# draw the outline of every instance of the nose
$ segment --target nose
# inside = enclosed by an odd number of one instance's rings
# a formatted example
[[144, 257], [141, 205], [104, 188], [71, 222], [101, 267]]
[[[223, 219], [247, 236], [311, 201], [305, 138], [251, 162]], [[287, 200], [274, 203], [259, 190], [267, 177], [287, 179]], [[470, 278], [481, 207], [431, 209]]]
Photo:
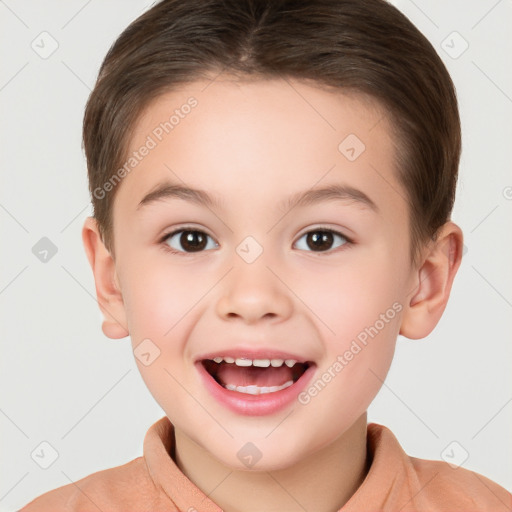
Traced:
[[232, 321], [238, 319], [248, 324], [254, 324], [265, 319], [276, 322], [284, 320], [291, 315], [293, 307], [290, 291], [279, 278], [279, 274], [273, 269], [268, 268], [262, 256], [256, 261], [249, 264], [241, 260], [235, 261], [235, 265], [224, 281], [221, 293], [216, 305], [216, 312], [223, 320]]

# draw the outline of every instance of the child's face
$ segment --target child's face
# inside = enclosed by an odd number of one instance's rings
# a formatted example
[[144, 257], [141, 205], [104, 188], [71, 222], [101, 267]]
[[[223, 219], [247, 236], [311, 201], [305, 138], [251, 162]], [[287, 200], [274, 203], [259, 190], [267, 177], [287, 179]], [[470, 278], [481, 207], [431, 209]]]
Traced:
[[[157, 143], [123, 180], [115, 200], [113, 217], [117, 274], [123, 300], [123, 317], [134, 348], [147, 339], [137, 352], [148, 352], [149, 365], [136, 360], [146, 385], [181, 434], [189, 437], [228, 466], [246, 468], [237, 453], [250, 440], [262, 454], [257, 469], [286, 467], [338, 439], [362, 416], [379, 390], [392, 361], [404, 305], [409, 302], [415, 274], [410, 262], [409, 212], [393, 161], [394, 149], [387, 120], [376, 106], [342, 94], [334, 94], [295, 82], [277, 81], [242, 83], [219, 78], [212, 83], [196, 83], [160, 97], [137, 123], [129, 153], [148, 143], [148, 135]], [[199, 360], [207, 356], [252, 357], [259, 359], [295, 359], [313, 364], [295, 384], [280, 392], [255, 395], [224, 389], [209, 376]], [[204, 204], [172, 195], [140, 204], [144, 197], [164, 183], [202, 190], [219, 204]], [[288, 198], [330, 186], [347, 187], [346, 196], [322, 198], [290, 208], [285, 205]], [[279, 385], [290, 379], [286, 365], [281, 369], [252, 370], [247, 384]], [[243, 370], [223, 364], [223, 381], [241, 383]], [[168, 134], [155, 129], [178, 109], [179, 120]], [[184, 229], [201, 231], [187, 238], [181, 233], [160, 241], [167, 232]], [[192, 95], [198, 105], [182, 109]], [[320, 378], [319, 391], [311, 388]]]

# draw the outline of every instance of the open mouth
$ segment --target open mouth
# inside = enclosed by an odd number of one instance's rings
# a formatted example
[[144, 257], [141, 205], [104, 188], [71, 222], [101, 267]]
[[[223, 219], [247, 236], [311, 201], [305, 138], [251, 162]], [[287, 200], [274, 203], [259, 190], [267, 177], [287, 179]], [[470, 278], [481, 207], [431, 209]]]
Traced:
[[301, 362], [291, 359], [256, 359], [225, 357], [216, 357], [212, 359], [202, 359], [201, 363], [205, 369], [218, 384], [228, 390], [253, 395], [270, 394], [285, 389], [298, 381], [310, 366], [315, 363], [309, 362]]

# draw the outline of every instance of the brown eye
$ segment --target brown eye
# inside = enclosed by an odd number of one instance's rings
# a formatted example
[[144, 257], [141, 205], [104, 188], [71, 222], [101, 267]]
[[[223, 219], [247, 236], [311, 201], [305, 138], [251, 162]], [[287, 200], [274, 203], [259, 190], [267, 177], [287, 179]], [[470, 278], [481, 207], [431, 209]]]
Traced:
[[317, 229], [304, 234], [296, 244], [300, 246], [299, 242], [305, 238], [305, 242], [300, 249], [308, 250], [316, 252], [325, 252], [333, 249], [333, 245], [337, 239], [340, 241], [336, 247], [346, 244], [349, 240], [340, 233], [338, 233], [332, 230], [323, 230]]
[[180, 230], [172, 233], [167, 237], [165, 238], [165, 242], [172, 248], [179, 252], [198, 252], [202, 251], [206, 248], [212, 248], [216, 246], [214, 242], [212, 247], [208, 247], [208, 238], [212, 239], [206, 233], [196, 230]]

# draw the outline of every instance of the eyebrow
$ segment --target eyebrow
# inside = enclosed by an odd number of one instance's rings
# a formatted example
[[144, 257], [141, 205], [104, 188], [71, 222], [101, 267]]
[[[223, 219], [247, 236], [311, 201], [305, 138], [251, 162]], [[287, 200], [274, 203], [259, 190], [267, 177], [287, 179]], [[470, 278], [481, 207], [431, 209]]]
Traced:
[[144, 196], [137, 206], [137, 210], [144, 206], [161, 200], [177, 198], [193, 202], [194, 203], [207, 206], [213, 209], [220, 209], [221, 203], [217, 198], [213, 197], [206, 192], [205, 191], [167, 182], [159, 184], [151, 191]]
[[[287, 211], [297, 207], [304, 207], [316, 204], [322, 201], [331, 200], [354, 201], [376, 212], [379, 210], [375, 202], [370, 197], [360, 190], [350, 186], [339, 184], [332, 184], [322, 188], [312, 189], [297, 193], [291, 196], [278, 204], [278, 208], [282, 210]], [[137, 210], [146, 205], [162, 200], [176, 198], [185, 200], [217, 210], [221, 209], [221, 201], [215, 197], [202, 190], [196, 189], [181, 185], [165, 182], [158, 185], [151, 191], [144, 196], [137, 206]]]
[[279, 208], [288, 211], [296, 207], [303, 207], [312, 205], [324, 201], [331, 200], [354, 201], [378, 213], [378, 208], [376, 204], [370, 197], [360, 190], [350, 186], [339, 184], [332, 184], [321, 188], [312, 188], [304, 192], [300, 192], [293, 195], [279, 204]]

